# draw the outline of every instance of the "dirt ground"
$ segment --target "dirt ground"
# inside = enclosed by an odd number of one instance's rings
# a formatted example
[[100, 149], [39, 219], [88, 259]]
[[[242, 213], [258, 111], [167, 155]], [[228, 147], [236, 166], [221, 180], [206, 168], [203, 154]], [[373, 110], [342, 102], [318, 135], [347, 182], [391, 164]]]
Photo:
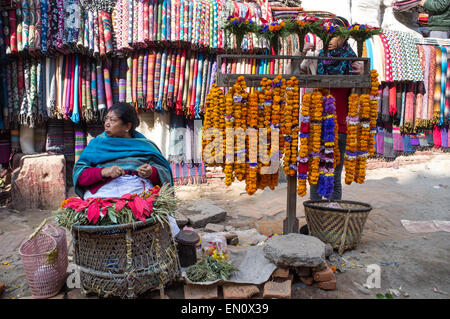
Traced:
[[[324, 291], [315, 286], [307, 286], [295, 281], [292, 287], [292, 298], [317, 299], [372, 299], [393, 289], [395, 299], [415, 298], [432, 299], [450, 299], [450, 232], [408, 233], [401, 223], [402, 219], [416, 221], [433, 220], [450, 221], [450, 153], [438, 153], [428, 157], [426, 163], [397, 166], [368, 170], [365, 184], [343, 185], [343, 199], [360, 201], [371, 204], [373, 208], [366, 223], [359, 246], [355, 249], [344, 253], [340, 271], [336, 272], [338, 289], [334, 291]], [[263, 235], [282, 234], [283, 221], [286, 217], [286, 183], [282, 183], [274, 190], [258, 191], [254, 196], [248, 196], [245, 192], [245, 185], [239, 182], [227, 188], [219, 180], [199, 186], [183, 186], [178, 189], [177, 195], [181, 200], [181, 206], [193, 200], [206, 198], [227, 210], [227, 218], [222, 224], [232, 226], [239, 230], [255, 228]], [[2, 207], [0, 211], [0, 282], [6, 282], [6, 289], [0, 299], [19, 298], [30, 295], [18, 249], [23, 241], [44, 218], [51, 215], [50, 211], [36, 210], [18, 211]], [[381, 288], [365, 289], [361, 287], [368, 279], [367, 265], [378, 265], [381, 270]], [[300, 226], [306, 223], [302, 202], [308, 199], [308, 195], [303, 198], [297, 197], [297, 216]], [[182, 285], [178, 284], [167, 288], [166, 293], [171, 298], [183, 298]], [[145, 295], [144, 298], [154, 298], [158, 293], [152, 292]], [[262, 298], [261, 294], [253, 298]]]

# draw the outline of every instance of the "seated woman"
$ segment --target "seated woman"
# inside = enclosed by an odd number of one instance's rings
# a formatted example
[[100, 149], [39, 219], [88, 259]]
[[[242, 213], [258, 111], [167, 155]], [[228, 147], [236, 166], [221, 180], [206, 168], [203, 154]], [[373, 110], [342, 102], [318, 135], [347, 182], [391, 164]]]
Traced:
[[[74, 166], [73, 174], [74, 188], [77, 195], [84, 199], [96, 197], [107, 198], [118, 198], [127, 193], [138, 194], [157, 185], [161, 186], [168, 183], [173, 187], [173, 177], [169, 162], [164, 157], [156, 145], [140, 133], [135, 130], [140, 121], [134, 108], [129, 103], [117, 103], [110, 108], [106, 116], [104, 125], [105, 131], [91, 141], [83, 151], [79, 159]], [[173, 236], [179, 231], [174, 218], [169, 217]]]

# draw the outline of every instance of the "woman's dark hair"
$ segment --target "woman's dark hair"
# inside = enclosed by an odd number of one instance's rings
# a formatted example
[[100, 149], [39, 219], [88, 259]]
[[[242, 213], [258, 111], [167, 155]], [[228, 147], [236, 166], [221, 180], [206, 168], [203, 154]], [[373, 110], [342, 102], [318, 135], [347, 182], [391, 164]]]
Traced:
[[344, 18], [339, 16], [334, 17], [336, 18], [331, 19], [331, 22], [335, 25], [336, 25], [347, 28], [348, 27], [350, 26], [349, 22]]
[[139, 126], [140, 122], [136, 111], [129, 103], [121, 102], [120, 102], [115, 104], [108, 109], [108, 112], [113, 111], [116, 115], [116, 116], [120, 118], [125, 125], [129, 123], [132, 123], [130, 131], [133, 132]]

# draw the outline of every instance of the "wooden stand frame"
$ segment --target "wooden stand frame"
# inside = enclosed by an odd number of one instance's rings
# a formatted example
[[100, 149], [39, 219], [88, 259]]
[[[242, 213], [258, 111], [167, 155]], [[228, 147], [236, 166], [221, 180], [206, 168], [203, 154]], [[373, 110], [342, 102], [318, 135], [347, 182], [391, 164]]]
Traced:
[[[299, 82], [299, 87], [304, 88], [371, 88], [370, 65], [370, 58], [352, 58], [330, 57], [295, 56], [283, 55], [246, 55], [224, 54], [217, 57], [218, 65], [218, 74], [217, 83], [219, 87], [231, 87], [236, 81], [239, 76], [244, 76], [247, 86], [252, 87], [258, 87], [263, 78], [271, 79], [275, 78], [278, 74], [225, 74], [221, 72], [221, 66], [224, 59], [239, 60], [245, 59], [268, 60], [282, 59], [297, 60], [311, 59], [318, 60], [337, 60], [360, 61], [364, 62], [364, 73], [361, 75], [312, 75], [292, 73], [293, 74], [280, 74], [286, 79], [294, 75]], [[296, 216], [297, 186], [297, 175], [293, 176], [287, 176], [287, 199], [286, 218], [283, 222], [283, 233], [298, 233], [299, 229], [299, 222]], [[300, 93], [300, 103], [302, 98]]]

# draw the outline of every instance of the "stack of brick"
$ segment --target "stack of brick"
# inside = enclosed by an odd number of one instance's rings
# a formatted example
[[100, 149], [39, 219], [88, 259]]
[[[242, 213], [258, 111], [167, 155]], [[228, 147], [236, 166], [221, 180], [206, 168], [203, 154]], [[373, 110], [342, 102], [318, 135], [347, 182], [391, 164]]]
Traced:
[[291, 298], [291, 288], [293, 280], [293, 274], [291, 274], [289, 268], [278, 268], [273, 272], [271, 280], [265, 283], [264, 287], [263, 298], [289, 299]]
[[315, 268], [313, 270], [313, 280], [319, 284], [319, 288], [323, 289], [324, 290], [334, 290], [337, 288], [337, 284], [336, 277], [332, 269], [328, 263], [327, 262], [326, 266]]

